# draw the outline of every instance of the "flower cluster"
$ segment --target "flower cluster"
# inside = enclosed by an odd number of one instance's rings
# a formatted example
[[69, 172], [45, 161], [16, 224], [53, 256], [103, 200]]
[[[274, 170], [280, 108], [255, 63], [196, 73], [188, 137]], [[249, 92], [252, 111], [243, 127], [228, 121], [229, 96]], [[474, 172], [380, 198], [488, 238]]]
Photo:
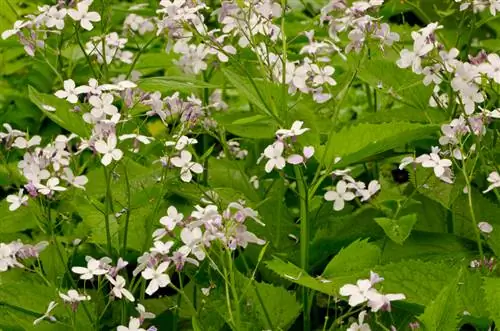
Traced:
[[123, 24], [123, 29], [137, 33], [140, 35], [145, 35], [146, 33], [155, 31], [156, 27], [154, 20], [150, 18], [141, 16], [133, 13], [130, 13], [126, 18]]
[[76, 7], [66, 7], [64, 2], [59, 2], [59, 4], [52, 6], [47, 5], [39, 6], [36, 14], [26, 15], [23, 20], [16, 21], [12, 29], [4, 31], [1, 36], [3, 40], [15, 35], [17, 35], [27, 54], [34, 57], [37, 48], [45, 48], [45, 40], [50, 33], [59, 34], [65, 27], [65, 20], [67, 16], [79, 24], [84, 30], [91, 31], [94, 27], [93, 23], [98, 22], [102, 19], [98, 13], [89, 9], [94, 0], [82, 0], [78, 2], [73, 1], [72, 3], [76, 3]]
[[[248, 154], [248, 150], [241, 148], [241, 147], [239, 142], [235, 140], [231, 140], [227, 142], [228, 151], [232, 158], [239, 159], [241, 160], [246, 158]], [[218, 158], [225, 158], [226, 156], [224, 151], [221, 151], [218, 156]]]
[[496, 16], [496, 14], [500, 9], [500, 1], [496, 0], [455, 0], [455, 2], [460, 3], [460, 11], [463, 11], [471, 7], [474, 13], [479, 13], [484, 11], [488, 8], [491, 14], [491, 15]]
[[300, 121], [295, 121], [292, 125], [291, 129], [280, 129], [276, 131], [277, 140], [273, 143], [265, 148], [257, 162], [260, 163], [264, 158], [268, 159], [265, 165], [265, 170], [268, 174], [274, 169], [281, 170], [288, 164], [296, 165], [304, 163], [314, 155], [314, 146], [306, 146], [300, 151], [293, 144], [296, 140], [296, 138], [309, 130], [309, 128], [302, 128], [304, 122]]
[[96, 56], [99, 63], [104, 63], [104, 61], [108, 64], [112, 63], [115, 59], [127, 64], [132, 64], [133, 53], [124, 49], [128, 40], [125, 38], [120, 38], [117, 32], [113, 32], [108, 34], [103, 37], [96, 36], [92, 37], [90, 41], [86, 43], [85, 47], [85, 51], [88, 56]]
[[[57, 191], [65, 191], [68, 185], [82, 189], [88, 180], [84, 175], [76, 176], [70, 167], [70, 163], [72, 155], [72, 147], [70, 143], [77, 136], [73, 134], [67, 136], [63, 135], [58, 135], [55, 140], [44, 147], [40, 147], [42, 137], [38, 136], [28, 137], [27, 133], [14, 129], [8, 124], [3, 124], [7, 131], [0, 134], [1, 140], [7, 148], [14, 148], [25, 151], [23, 159], [18, 163], [18, 167], [27, 182], [23, 189], [19, 190], [18, 194], [8, 195], [7, 200], [10, 204], [9, 210], [13, 211], [17, 209], [22, 205], [27, 204], [28, 198], [25, 191], [33, 198], [37, 197], [40, 194], [51, 198]], [[62, 186], [62, 182], [67, 183], [66, 187]]]
[[349, 175], [351, 169], [345, 169], [343, 170], [336, 170], [331, 174], [335, 177], [340, 176], [341, 178], [337, 183], [334, 189], [327, 191], [324, 196], [324, 199], [328, 201], [333, 201], [333, 210], [338, 211], [344, 209], [346, 201], [351, 201], [359, 197], [361, 202], [367, 201], [379, 191], [381, 187], [379, 182], [375, 180], [370, 181], [367, 186], [364, 182], [357, 181]]
[[34, 246], [29, 244], [23, 244], [20, 239], [12, 242], [8, 244], [0, 243], [0, 272], [4, 272], [11, 268], [22, 268], [26, 267], [18, 260], [22, 260], [32, 258], [38, 258], [40, 252], [44, 250], [48, 246], [48, 242], [44, 241], [40, 242]]
[[[476, 152], [476, 143], [470, 143], [469, 136], [475, 136], [480, 141], [487, 131], [487, 125], [493, 120], [500, 117], [497, 110], [490, 111], [480, 106], [487, 98], [486, 88], [482, 88], [485, 84], [489, 86], [493, 83], [500, 84], [500, 77], [497, 73], [500, 66], [500, 57], [495, 54], [487, 54], [482, 51], [475, 57], [469, 56], [469, 61], [463, 62], [458, 59], [459, 49], [453, 48], [447, 51], [443, 45], [438, 42], [437, 35], [442, 26], [437, 23], [432, 23], [417, 31], [412, 32], [413, 49], [402, 49], [397, 65], [402, 68], [411, 68], [413, 72], [424, 76], [423, 84], [427, 86], [434, 85], [433, 93], [429, 101], [430, 107], [438, 107], [444, 110], [448, 109], [452, 106], [457, 106], [460, 111], [457, 117], [453, 118], [450, 123], [441, 126], [442, 135], [439, 140], [440, 145], [446, 149], [442, 151], [434, 146], [431, 153], [422, 155], [415, 159], [408, 157], [402, 160], [401, 168], [410, 163], [420, 163], [424, 167], [433, 168], [436, 176], [447, 183], [453, 183], [452, 161], [441, 156], [450, 157], [462, 163]], [[444, 91], [441, 85], [450, 83], [453, 94]], [[457, 96], [450, 100], [451, 95]]]
[[[243, 202], [232, 202], [221, 213], [216, 205], [210, 204], [204, 207], [196, 205], [190, 217], [186, 217], [173, 206], [168, 207], [167, 214], [159, 220], [162, 226], [153, 233], [154, 243], [149, 252], [144, 253], [138, 260], [138, 266], [134, 271], [135, 275], [142, 273], [142, 277], [149, 281], [146, 293], [151, 295], [161, 288], [168, 286], [170, 279], [167, 272], [172, 265], [178, 271], [182, 270], [187, 262], [196, 266], [206, 258], [209, 248], [217, 242], [225, 248], [230, 250], [234, 250], [239, 247], [245, 248], [250, 243], [262, 245], [266, 242], [247, 230], [245, 221], [250, 218], [262, 225], [255, 210], [245, 206]], [[163, 237], [168, 237], [168, 241], [162, 241]], [[177, 238], [178, 228], [180, 233]]]
[[[390, 31], [390, 26], [386, 23], [379, 23], [377, 18], [370, 16], [368, 12], [376, 12], [383, 3], [383, 0], [357, 1], [353, 2], [349, 8], [345, 0], [331, 0], [321, 11], [321, 22], [327, 22], [329, 26], [329, 35], [335, 43], [340, 41], [339, 33], [347, 33], [349, 42], [345, 49], [346, 54], [353, 50], [359, 53], [369, 38], [380, 42], [379, 47], [383, 50], [385, 46], [391, 46], [400, 39], [398, 34]], [[341, 14], [340, 18], [337, 14]]]
[[356, 284], [347, 284], [341, 287], [339, 291], [340, 295], [349, 297], [348, 304], [353, 307], [366, 303], [372, 312], [378, 312], [379, 310], [386, 311], [391, 311], [391, 301], [403, 300], [406, 298], [404, 294], [382, 294], [373, 286], [385, 279], [373, 272], [370, 272], [370, 279], [361, 279], [356, 282]]

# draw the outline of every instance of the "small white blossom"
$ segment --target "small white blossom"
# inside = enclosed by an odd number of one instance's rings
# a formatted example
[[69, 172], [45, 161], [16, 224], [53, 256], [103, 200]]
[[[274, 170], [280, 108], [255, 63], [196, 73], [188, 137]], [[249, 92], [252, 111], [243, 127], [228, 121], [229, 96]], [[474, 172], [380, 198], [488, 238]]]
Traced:
[[490, 223], [483, 221], [484, 222], [479, 222], [478, 225], [477, 225], [480, 231], [485, 234], [489, 234], [493, 231], [493, 227]]
[[33, 325], [35, 325], [39, 324], [42, 320], [47, 319], [55, 323], [56, 319], [54, 316], [50, 315], [51, 311], [57, 306], [57, 303], [55, 301], [51, 301], [48, 306], [47, 310], [46, 311], [42, 316], [35, 320], [34, 319]]
[[86, 30], [90, 31], [94, 28], [92, 22], [98, 22], [102, 19], [98, 12], [89, 12], [89, 6], [92, 4], [93, 0], [85, 0], [87, 1], [82, 1], [78, 3], [76, 9], [68, 9], [68, 15], [74, 20], [80, 22], [80, 26]]
[[139, 326], [141, 326], [141, 322], [140, 319], [132, 317], [131, 316], [128, 326], [123, 326], [121, 325], [117, 327], [117, 331], [147, 331]]
[[103, 155], [101, 161], [102, 165], [108, 166], [113, 160], [118, 161], [123, 157], [123, 153], [120, 149], [116, 148], [117, 144], [117, 140], [115, 134], [110, 134], [105, 142], [103, 139], [97, 141], [94, 146], [97, 152]]
[[340, 180], [336, 186], [336, 190], [332, 190], [325, 193], [324, 198], [328, 201], [335, 201], [333, 206], [334, 210], [339, 211], [343, 209], [345, 205], [345, 201], [350, 201], [355, 198], [355, 194], [347, 190], [348, 189], [347, 184], [344, 180]]
[[21, 205], [26, 205], [28, 200], [28, 196], [24, 194], [24, 190], [20, 189], [17, 195], [9, 195], [6, 197], [6, 201], [10, 204], [9, 207], [9, 211], [14, 211], [18, 209]]
[[184, 150], [180, 152], [180, 156], [177, 156], [170, 159], [170, 162], [176, 167], [181, 168], [181, 180], [185, 182], [190, 182], [192, 179], [192, 172], [199, 174], [203, 173], [203, 168], [201, 164], [192, 161], [192, 154], [188, 151]]
[[142, 273], [142, 277], [147, 280], [150, 280], [149, 284], [145, 292], [149, 295], [153, 294], [160, 288], [166, 287], [170, 282], [170, 278], [165, 272], [169, 266], [169, 262], [162, 262], [156, 269], [151, 267], [146, 268]]
[[487, 181], [491, 183], [489, 187], [487, 189], [482, 192], [485, 193], [486, 193], [496, 188], [499, 188], [500, 186], [500, 175], [498, 172], [494, 171], [495, 172], [490, 173], [487, 179]]
[[87, 280], [93, 279], [94, 276], [98, 276], [106, 274], [108, 271], [105, 269], [101, 267], [101, 262], [98, 260], [91, 258], [87, 263], [87, 267], [72, 267], [72, 272], [73, 272], [80, 275], [80, 279]]
[[131, 301], [131, 302], [135, 301], [134, 297], [131, 292], [126, 289], [125, 286], [126, 282], [124, 278], [122, 276], [118, 275], [117, 274], [116, 279], [114, 279], [108, 275], [105, 275], [109, 282], [113, 285], [113, 289], [111, 291], [114, 297], [122, 299], [120, 298], [124, 297]]

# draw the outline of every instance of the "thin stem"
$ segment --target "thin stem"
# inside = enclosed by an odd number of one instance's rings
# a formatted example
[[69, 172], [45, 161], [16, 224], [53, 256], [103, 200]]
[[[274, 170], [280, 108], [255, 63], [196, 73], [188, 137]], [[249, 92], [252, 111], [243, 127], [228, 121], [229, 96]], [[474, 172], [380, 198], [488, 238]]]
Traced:
[[81, 41], [79, 33], [79, 29], [77, 25], [75, 25], [75, 30], [77, 42], [86, 59], [89, 66], [92, 72], [93, 76], [93, 77], [97, 79], [98, 77], [92, 64], [91, 60], [89, 56], [86, 52], [84, 47]]
[[[300, 202], [300, 245], [301, 267], [305, 272], [308, 272], [309, 266], [309, 228], [310, 226], [308, 222], [308, 199], [304, 176], [302, 170], [299, 166], [295, 166], [294, 168], [297, 184]], [[310, 320], [310, 310], [309, 291], [306, 287], [302, 287], [303, 322], [303, 330], [310, 330], [311, 325]]]
[[149, 40], [141, 49], [137, 52], [135, 57], [128, 72], [127, 71], [126, 79], [130, 79], [129, 78], [137, 63], [140, 57], [144, 52], [149, 45], [158, 37], [155, 36]]
[[107, 246], [107, 250], [109, 255], [112, 255], [112, 243], [111, 239], [110, 222], [109, 216], [110, 208], [110, 177], [111, 177], [106, 168], [107, 167], [103, 167], [104, 174], [106, 183], [105, 206], [105, 211], [104, 215], [106, 232]]
[[123, 240], [122, 253], [123, 257], [125, 255], [127, 247], [128, 232], [129, 226], [130, 217], [131, 209], [131, 195], [130, 184], [127, 169], [125, 165], [123, 165], [125, 179], [127, 195], [127, 206], [125, 223]]

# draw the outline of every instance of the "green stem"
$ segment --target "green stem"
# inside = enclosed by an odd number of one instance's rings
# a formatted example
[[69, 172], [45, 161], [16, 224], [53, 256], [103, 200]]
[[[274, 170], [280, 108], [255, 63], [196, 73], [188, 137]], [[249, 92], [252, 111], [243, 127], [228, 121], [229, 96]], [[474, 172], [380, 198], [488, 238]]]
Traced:
[[123, 243], [122, 250], [122, 254], [124, 257], [126, 252], [127, 246], [128, 233], [130, 217], [131, 209], [131, 196], [130, 183], [129, 181], [127, 169], [125, 165], [123, 165], [125, 180], [126, 184], [127, 198], [127, 207], [125, 223], [124, 230]]
[[109, 255], [112, 256], [112, 243], [111, 239], [110, 222], [109, 216], [110, 210], [110, 180], [111, 176], [108, 172], [105, 166], [103, 168], [106, 184], [105, 205], [105, 211], [104, 215], [106, 232], [107, 246], [107, 250]]
[[92, 64], [91, 60], [89, 56], [86, 52], [84, 47], [81, 41], [79, 33], [79, 29], [77, 25], [75, 25], [75, 30], [77, 42], [86, 59], [89, 66], [92, 72], [94, 78], [97, 79], [98, 77]]
[[[301, 169], [298, 165], [294, 167], [300, 202], [300, 246], [301, 268], [306, 272], [308, 272], [309, 266], [309, 228], [310, 226], [308, 222], [308, 201], [307, 190], [305, 184], [305, 179]], [[302, 291], [303, 319], [303, 330], [310, 330], [311, 325], [310, 320], [310, 311], [309, 290], [303, 286]]]

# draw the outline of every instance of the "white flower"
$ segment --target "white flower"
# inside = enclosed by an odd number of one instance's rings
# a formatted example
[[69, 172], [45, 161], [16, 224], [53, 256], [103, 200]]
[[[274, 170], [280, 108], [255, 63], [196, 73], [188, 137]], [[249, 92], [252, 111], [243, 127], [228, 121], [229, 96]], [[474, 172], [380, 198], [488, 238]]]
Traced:
[[186, 245], [182, 246], [188, 249], [187, 251], [188, 253], [191, 252], [195, 255], [197, 259], [201, 261], [205, 258], [205, 252], [203, 248], [202, 240], [203, 236], [201, 229], [198, 227], [196, 227], [191, 230], [188, 228], [184, 228], [181, 232], [181, 240]]
[[191, 161], [193, 155], [188, 151], [183, 150], [180, 154], [180, 157], [178, 156], [171, 158], [170, 161], [175, 167], [181, 168], [181, 180], [185, 182], [190, 182], [192, 178], [192, 174], [191, 171], [197, 174], [203, 173], [203, 168], [201, 164]]
[[12, 145], [12, 146], [17, 148], [20, 149], [26, 149], [31, 147], [40, 145], [41, 141], [41, 137], [36, 135], [29, 140], [27, 140], [23, 137], [17, 137]]
[[119, 140], [121, 141], [129, 139], [133, 139], [144, 144], [150, 144], [153, 139], [154, 141], [154, 138], [145, 136], [144, 135], [134, 134], [126, 134], [119, 136]]
[[61, 186], [58, 186], [60, 182], [58, 178], [57, 177], [53, 177], [48, 179], [45, 185], [44, 185], [40, 183], [35, 183], [35, 187], [37, 188], [38, 192], [44, 195], [49, 195], [56, 191], [64, 191], [67, 189]]
[[345, 201], [350, 201], [354, 199], [355, 195], [353, 192], [347, 191], [347, 183], [341, 179], [337, 184], [335, 192], [334, 190], [326, 192], [324, 196], [325, 200], [330, 201], [334, 201], [334, 210], [339, 211], [343, 209], [345, 205]]
[[74, 20], [80, 22], [81, 27], [88, 31], [92, 30], [94, 26], [91, 22], [97, 22], [101, 20], [99, 13], [95, 12], [89, 12], [89, 7], [92, 3], [92, 0], [88, 0], [86, 1], [82, 1], [77, 4], [77, 9], [68, 9], [68, 15]]
[[179, 151], [180, 151], [186, 148], [186, 146], [198, 143], [198, 141], [194, 138], [190, 138], [186, 136], [180, 136], [177, 141], [167, 141], [165, 144], [165, 146], [175, 146], [175, 149]]
[[57, 9], [57, 6], [51, 6], [47, 13], [47, 18], [45, 22], [45, 25], [50, 28], [55, 27], [59, 30], [63, 29], [65, 25], [64, 23], [64, 19], [67, 13], [66, 9], [64, 7], [60, 10]]
[[405, 68], [412, 67], [412, 70], [416, 73], [420, 73], [421, 71], [421, 58], [414, 52], [410, 51], [407, 49], [403, 49], [400, 53], [400, 59], [396, 61], [396, 64], [401, 68]]
[[128, 300], [132, 302], [135, 300], [134, 297], [131, 292], [126, 289], [125, 286], [126, 282], [124, 278], [122, 276], [118, 275], [117, 274], [116, 279], [114, 279], [108, 275], [105, 275], [109, 282], [113, 285], [113, 289], [111, 291], [114, 297], [120, 298], [124, 297], [128, 299]]
[[87, 301], [91, 299], [90, 296], [85, 295], [81, 295], [75, 290], [72, 289], [68, 291], [67, 294], [60, 292], [59, 293], [60, 298], [64, 300], [67, 303], [77, 303], [83, 301]]
[[30, 24], [30, 21], [23, 21], [19, 20], [14, 23], [13, 29], [3, 31], [1, 35], [1, 38], [4, 40], [10, 38], [11, 36], [16, 34], [20, 32], [20, 30]]
[[368, 188], [365, 190], [361, 190], [360, 193], [362, 197], [361, 200], [363, 202], [368, 200], [379, 191], [381, 187], [380, 183], [376, 180], [372, 180], [368, 185]]
[[251, 176], [249, 179], [249, 184], [250, 182], [255, 189], [259, 189], [260, 183], [258, 177], [259, 176]]
[[74, 104], [78, 102], [78, 95], [84, 93], [86, 93], [86, 88], [85, 86], [81, 87], [76, 87], [75, 83], [72, 79], [68, 79], [63, 82], [63, 84], [64, 90], [59, 90], [55, 92], [55, 96], [61, 99], [65, 99], [69, 102]]
[[131, 317], [129, 322], [128, 327], [124, 326], [121, 325], [117, 327], [117, 331], [146, 331], [146, 330], [140, 327], [141, 323], [140, 319]]
[[103, 95], [97, 96], [94, 95], [89, 98], [89, 104], [93, 106], [91, 110], [91, 114], [96, 118], [101, 118], [105, 114], [111, 116], [119, 112], [118, 111], [117, 107], [112, 104], [114, 100], [113, 95], [108, 93], [104, 93]]
[[173, 241], [169, 241], [165, 243], [161, 241], [158, 240], [154, 242], [154, 247], [150, 248], [150, 251], [153, 253], [157, 253], [163, 255], [167, 255], [174, 244], [174, 242]]
[[169, 262], [162, 262], [156, 269], [149, 267], [145, 269], [142, 273], [142, 277], [147, 280], [150, 280], [149, 284], [145, 292], [149, 295], [153, 294], [160, 288], [166, 287], [170, 282], [170, 277], [163, 273], [169, 268]]
[[391, 301], [402, 300], [406, 299], [405, 294], [382, 294], [377, 291], [373, 289], [373, 290], [366, 292], [366, 296], [368, 300], [368, 305], [374, 313], [381, 309], [387, 311], [391, 311]]
[[500, 175], [498, 172], [494, 171], [495, 172], [490, 173], [487, 179], [487, 181], [491, 183], [491, 185], [482, 193], [486, 193], [496, 188], [499, 188], [500, 186]]
[[280, 136], [283, 138], [289, 137], [293, 137], [301, 135], [311, 129], [307, 128], [302, 128], [304, 122], [302, 121], [295, 121], [292, 125], [291, 129], [290, 130], [286, 129], [280, 129], [276, 131], [276, 136]]
[[411, 164], [415, 163], [415, 158], [410, 156], [406, 157], [404, 157], [401, 161], [401, 162], [398, 168], [401, 170], [405, 168], [407, 166]]
[[50, 313], [57, 305], [57, 303], [55, 301], [51, 301], [48, 306], [47, 310], [46, 311], [42, 316], [35, 320], [34, 319], [33, 325], [37, 325], [38, 324], [43, 320], [47, 318], [49, 320], [53, 322], [57, 321], [56, 320], [54, 316], [50, 315]]
[[271, 145], [267, 146], [263, 153], [265, 157], [269, 159], [265, 166], [265, 172], [270, 173], [274, 168], [279, 169], [283, 169], [287, 163], [282, 155], [284, 149], [284, 145], [281, 141], [277, 141]]
[[72, 267], [71, 271], [77, 274], [80, 274], [80, 279], [87, 280], [93, 279], [94, 276], [98, 276], [106, 274], [108, 271], [105, 269], [101, 267], [101, 263], [100, 261], [93, 258], [91, 258], [87, 263], [87, 267]]
[[340, 295], [345, 296], [349, 296], [348, 304], [352, 307], [356, 306], [367, 301], [367, 294], [372, 288], [372, 284], [368, 279], [363, 279], [357, 281], [356, 285], [352, 284], [347, 284], [341, 287], [339, 291]]
[[359, 314], [358, 318], [358, 322], [355, 322], [351, 324], [351, 326], [345, 331], [371, 331], [369, 324], [365, 323], [364, 324], [364, 319], [367, 313], [366, 311], [361, 311]]
[[445, 173], [446, 168], [448, 168], [452, 166], [452, 162], [450, 160], [446, 159], [441, 159], [439, 155], [436, 153], [431, 153], [427, 156], [425, 154], [421, 156], [422, 164], [422, 166], [426, 168], [433, 168], [436, 177], [441, 178]]
[[141, 304], [137, 304], [136, 309], [140, 316], [139, 319], [141, 320], [148, 319], [152, 319], [156, 317], [156, 315], [152, 313], [146, 311], [145, 307]]
[[479, 230], [483, 233], [488, 234], [492, 232], [493, 231], [493, 227], [490, 223], [486, 222], [482, 221], [484, 222], [479, 222], [477, 226], [478, 226]]
[[170, 206], [167, 210], [167, 216], [164, 216], [160, 218], [160, 223], [164, 225], [167, 229], [168, 231], [172, 231], [176, 226], [179, 223], [183, 220], [184, 216], [182, 213], [178, 213], [177, 209], [173, 206]]
[[112, 160], [119, 161], [123, 156], [123, 152], [119, 149], [116, 148], [117, 144], [117, 140], [115, 134], [110, 134], [105, 142], [103, 139], [97, 141], [94, 146], [96, 151], [103, 155], [101, 161], [102, 164], [106, 166], [110, 164]]
[[69, 168], [64, 168], [63, 170], [64, 174], [60, 176], [62, 177], [61, 178], [65, 180], [70, 184], [78, 188], [85, 190], [85, 189], [84, 185], [88, 183], [88, 179], [85, 175], [77, 176], [75, 177], [71, 169]]
[[15, 129], [12, 128], [10, 124], [4, 122], [3, 127], [7, 130], [6, 134], [5, 132], [0, 132], [0, 139], [10, 142], [13, 138], [25, 136], [25, 133], [19, 130]]
[[29, 199], [27, 195], [24, 195], [24, 190], [20, 189], [17, 195], [7, 195], [6, 200], [9, 204], [10, 202], [9, 209], [10, 211], [14, 211], [18, 209], [21, 205], [25, 205]]

